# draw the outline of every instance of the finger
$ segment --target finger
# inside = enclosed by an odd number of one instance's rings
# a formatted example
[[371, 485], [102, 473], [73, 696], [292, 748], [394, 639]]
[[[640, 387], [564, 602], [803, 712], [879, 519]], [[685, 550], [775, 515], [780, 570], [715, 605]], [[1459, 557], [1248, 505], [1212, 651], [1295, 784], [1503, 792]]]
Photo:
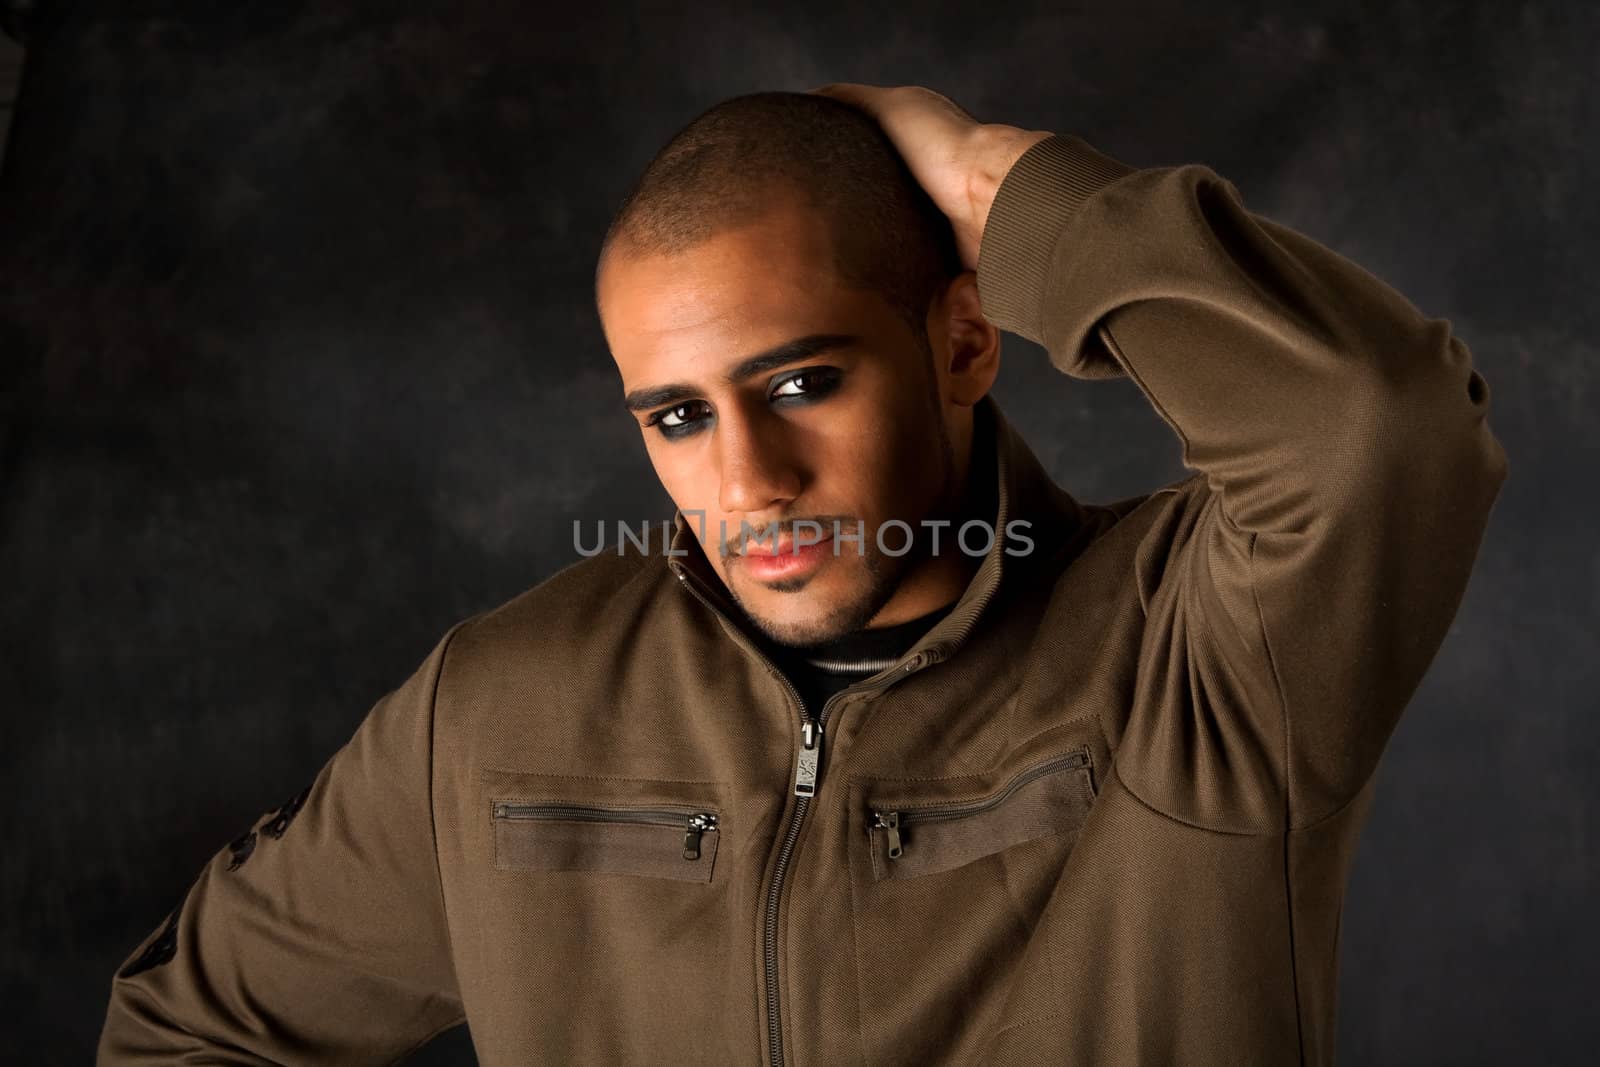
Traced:
[[859, 83], [829, 83], [810, 90], [810, 92], [860, 106], [866, 104], [876, 87]]

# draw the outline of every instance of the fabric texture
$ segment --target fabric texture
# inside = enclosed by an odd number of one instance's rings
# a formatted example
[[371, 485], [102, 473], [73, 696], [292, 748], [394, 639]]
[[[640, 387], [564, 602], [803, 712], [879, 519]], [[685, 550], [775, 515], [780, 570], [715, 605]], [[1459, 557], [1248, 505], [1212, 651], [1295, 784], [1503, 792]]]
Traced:
[[[291, 812], [265, 815], [254, 838], [222, 849], [112, 980], [100, 1063], [389, 1063], [463, 1020], [485, 1065], [639, 1063], [1269, 1065], [1334, 1063], [1339, 921], [1345, 885], [1385, 745], [1454, 618], [1508, 463], [1486, 420], [1490, 393], [1461, 340], [1368, 272], [1297, 232], [1246, 210], [1235, 187], [1204, 165], [1132, 169], [1070, 135], [1033, 145], [1004, 178], [988, 219], [977, 274], [984, 312], [1076, 379], [1129, 376], [1180, 438], [1189, 476], [1134, 499], [1086, 505], [1056, 486], [990, 398], [980, 404], [980, 431], [993, 447], [996, 530], [1023, 519], [1031, 551], [1000, 537], [950, 611], [887, 668], [835, 695], [813, 716], [745, 631], [681, 515], [671, 544], [581, 560], [504, 605], [453, 626], [410, 679], [379, 701]], [[808, 767], [816, 771], [812, 795], [795, 792]]]

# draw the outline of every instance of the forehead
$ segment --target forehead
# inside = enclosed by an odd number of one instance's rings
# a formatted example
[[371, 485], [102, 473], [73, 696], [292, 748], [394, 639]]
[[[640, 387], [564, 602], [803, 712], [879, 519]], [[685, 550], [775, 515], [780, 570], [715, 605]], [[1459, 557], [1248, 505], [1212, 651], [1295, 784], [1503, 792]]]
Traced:
[[754, 351], [807, 334], [822, 332], [869, 334], [882, 329], [885, 307], [875, 294], [846, 287], [837, 277], [831, 239], [820, 217], [794, 201], [780, 201], [750, 224], [721, 233], [676, 255], [618, 256], [605, 264], [597, 280], [597, 300], [608, 345], [628, 388], [649, 384], [663, 373], [681, 377], [733, 362]]

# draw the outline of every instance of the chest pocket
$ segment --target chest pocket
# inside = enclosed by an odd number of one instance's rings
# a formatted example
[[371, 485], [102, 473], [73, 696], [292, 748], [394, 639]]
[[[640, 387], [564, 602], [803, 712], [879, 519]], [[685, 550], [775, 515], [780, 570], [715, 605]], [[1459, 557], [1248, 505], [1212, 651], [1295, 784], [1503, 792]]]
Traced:
[[989, 794], [966, 800], [929, 802], [869, 796], [867, 800], [869, 858], [874, 880], [913, 878], [948, 871], [1025, 842], [1078, 829], [1092, 804], [1094, 793], [1088, 749], [1077, 749], [1036, 762], [1013, 775], [1002, 787]]
[[725, 817], [713, 782], [698, 791], [695, 783], [642, 783], [485, 772], [484, 797], [489, 809], [494, 867], [500, 870], [609, 873], [700, 883], [712, 882]]
[[577, 804], [565, 801], [496, 800], [493, 805], [496, 868], [561, 871], [604, 871], [699, 882], [711, 882], [719, 837], [717, 811], [700, 808], [624, 807]]
[[868, 1062], [975, 1062], [980, 1052], [971, 1044], [995, 1019], [1040, 919], [1067, 870], [1070, 854], [1096, 797], [1094, 757], [1088, 744], [1057, 739], [1054, 746], [1009, 759], [993, 772], [956, 779], [857, 778], [852, 782], [851, 895], [863, 1042]]

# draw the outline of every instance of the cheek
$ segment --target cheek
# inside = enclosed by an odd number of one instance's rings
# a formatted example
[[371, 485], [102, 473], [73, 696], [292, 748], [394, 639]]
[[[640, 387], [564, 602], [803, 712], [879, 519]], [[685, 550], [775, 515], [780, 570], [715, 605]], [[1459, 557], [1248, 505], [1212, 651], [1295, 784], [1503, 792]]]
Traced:
[[703, 509], [710, 515], [717, 505], [718, 493], [717, 475], [707, 458], [707, 451], [692, 444], [677, 444], [664, 441], [656, 444], [647, 444], [647, 453], [659, 482], [677, 507], [684, 510]]
[[889, 472], [887, 490], [898, 502], [917, 501], [926, 496], [930, 488], [943, 480], [943, 459], [938, 444], [938, 432], [931, 419], [920, 409], [896, 411], [897, 418], [883, 423], [878, 449], [883, 457], [882, 462]]
[[915, 497], [920, 479], [916, 471], [917, 454], [881, 427], [833, 447], [825, 456], [818, 456], [818, 504], [826, 508], [836, 502], [868, 521], [878, 521], [899, 515]]

